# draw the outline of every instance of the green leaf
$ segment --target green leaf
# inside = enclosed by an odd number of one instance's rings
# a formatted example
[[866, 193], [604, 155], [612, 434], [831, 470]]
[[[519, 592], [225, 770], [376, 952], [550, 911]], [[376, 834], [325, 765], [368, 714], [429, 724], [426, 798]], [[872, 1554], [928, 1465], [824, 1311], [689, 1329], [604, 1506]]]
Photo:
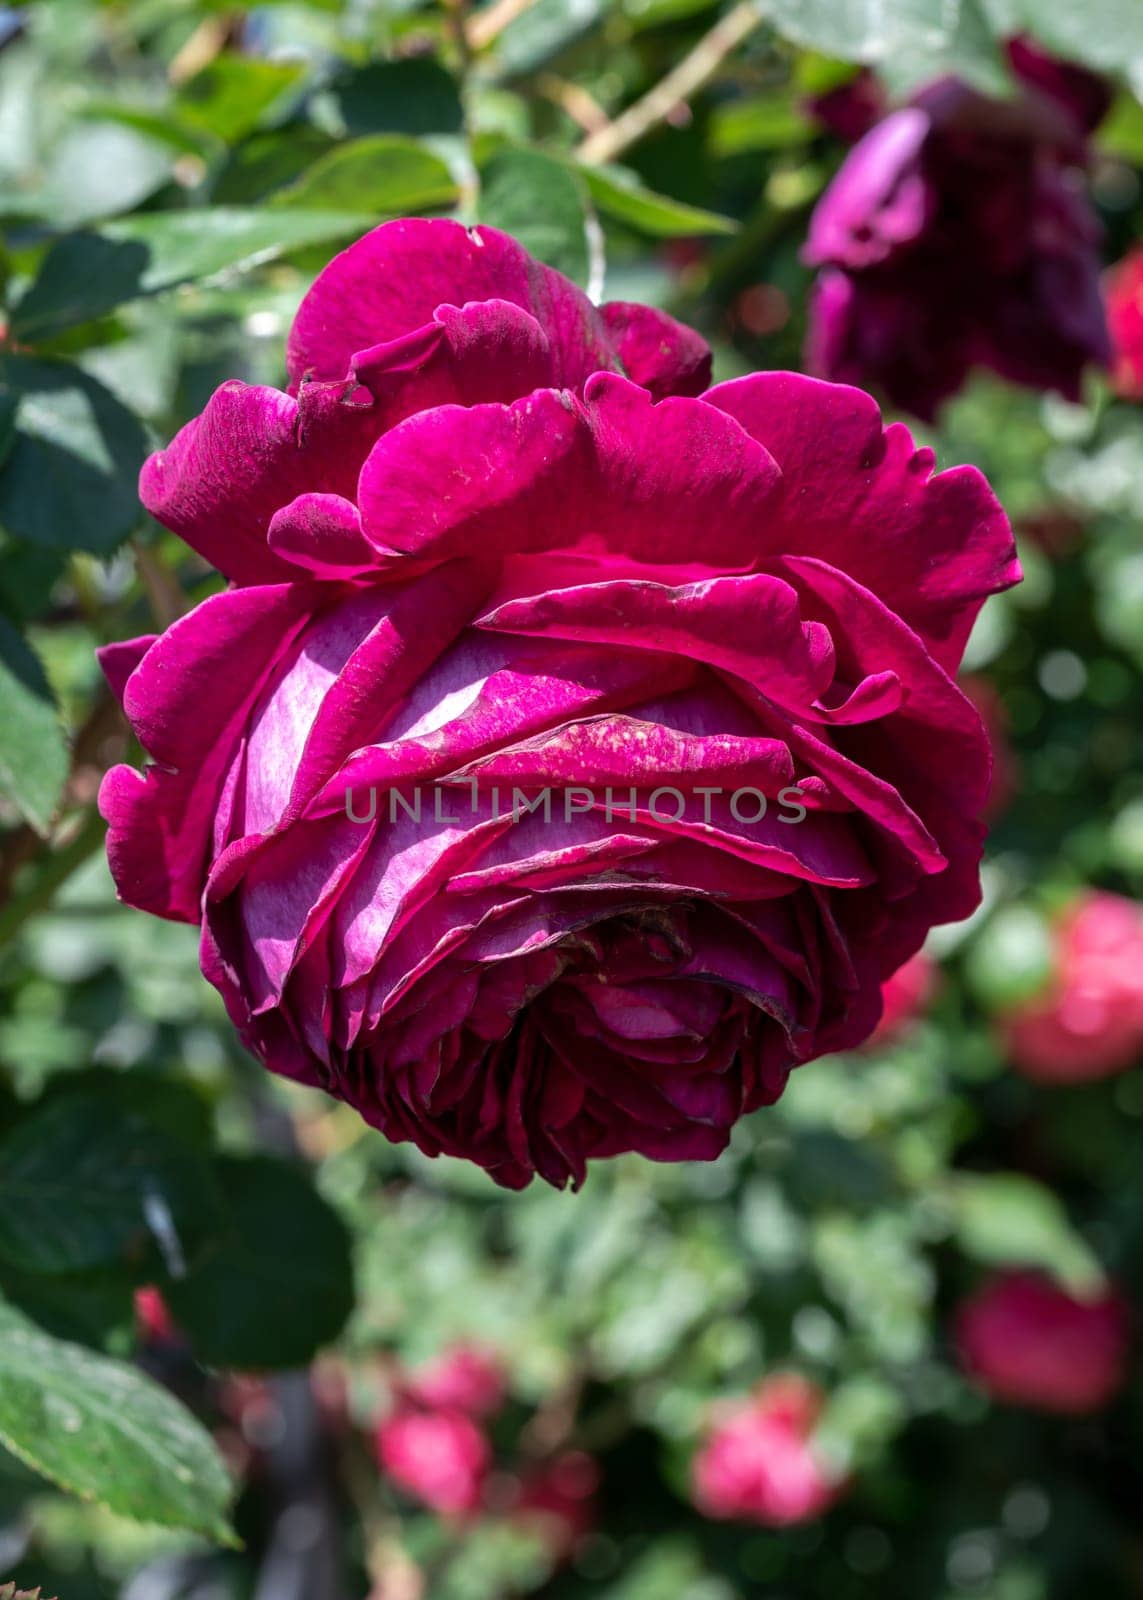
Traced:
[[952, 7], [943, 0], [895, 0], [890, 6], [883, 0], [761, 0], [761, 9], [781, 34], [797, 44], [822, 51], [828, 56], [877, 65], [898, 89], [942, 73], [956, 73], [989, 92], [1002, 94], [1011, 86], [997, 42], [979, 0], [960, 0]]
[[297, 182], [274, 195], [271, 205], [314, 212], [365, 210], [375, 222], [384, 216], [439, 209], [453, 203], [458, 196], [457, 184], [444, 160], [416, 141], [396, 135], [380, 134], [345, 143], [317, 161]]
[[135, 486], [146, 451], [146, 437], [136, 417], [93, 377], [70, 364], [8, 355], [0, 363], [0, 395], [19, 398], [17, 435], [0, 473], [0, 525], [12, 536], [54, 548], [87, 550], [100, 555], [110, 554], [142, 519]]
[[1053, 966], [1052, 934], [1045, 918], [1029, 905], [1010, 905], [999, 908], [980, 931], [971, 945], [966, 964], [966, 978], [977, 998], [988, 1009], [1007, 1009], [1037, 995], [1049, 982]]
[[1109, 114], [1097, 130], [1096, 141], [1100, 150], [1119, 157], [1136, 165], [1143, 165], [1143, 106], [1128, 92], [1122, 92], [1116, 99]]
[[4, 731], [0, 741], [0, 793], [38, 833], [47, 834], [67, 777], [69, 761], [68, 753], [55, 699], [39, 659], [8, 620], [0, 616], [0, 703], [4, 708]]
[[305, 75], [305, 67], [297, 63], [274, 62], [250, 56], [223, 53], [183, 84], [171, 107], [176, 119], [184, 124], [201, 129], [229, 144], [237, 141], [257, 127], [267, 115], [285, 104]]
[[325, 132], [309, 124], [291, 127], [287, 138], [278, 130], [253, 134], [230, 152], [226, 164], [213, 187], [212, 198], [217, 205], [250, 205], [297, 179], [316, 161], [335, 147], [335, 141]]
[[13, 336], [24, 343], [41, 342], [69, 328], [101, 317], [138, 295], [140, 280], [148, 265], [148, 250], [142, 243], [110, 239], [86, 230], [65, 236], [52, 245], [40, 266], [39, 273], [13, 310], [11, 322]]
[[226, 1158], [217, 1164], [228, 1226], [218, 1243], [188, 1276], [163, 1287], [173, 1316], [190, 1338], [197, 1357], [207, 1363], [244, 1369], [277, 1368], [306, 1364], [319, 1349], [336, 1337], [353, 1307], [354, 1293], [349, 1237], [339, 1217], [315, 1191], [302, 1171], [269, 1157]]
[[1017, 1174], [965, 1174], [956, 1175], [951, 1195], [956, 1233], [960, 1247], [970, 1258], [989, 1266], [1035, 1266], [1049, 1271], [1078, 1292], [1100, 1285], [1103, 1275], [1095, 1256], [1071, 1225], [1063, 1205], [1054, 1193], [1033, 1179]]
[[463, 130], [463, 111], [456, 79], [438, 62], [425, 56], [406, 60], [373, 62], [352, 72], [333, 86], [332, 94], [348, 135], [353, 138], [376, 133], [395, 133], [413, 136], [432, 134], [456, 134]]
[[135, 1320], [132, 1281], [124, 1271], [105, 1270], [49, 1276], [28, 1272], [0, 1260], [0, 1300], [6, 1300], [52, 1336], [127, 1355], [133, 1347]]
[[109, 312], [131, 300], [163, 292], [190, 281], [210, 281], [227, 272], [248, 270], [286, 251], [367, 231], [378, 220], [372, 212], [289, 209], [276, 212], [261, 208], [219, 207], [204, 210], [148, 213], [110, 224], [101, 232], [84, 231], [57, 240], [45, 257], [38, 275], [13, 311], [13, 332], [24, 341], [44, 340]]
[[54, 152], [40, 189], [32, 197], [36, 213], [46, 216], [56, 228], [76, 226], [135, 207], [169, 180], [176, 155], [169, 145], [122, 123], [83, 119], [70, 128]]
[[656, 237], [674, 237], [701, 234], [734, 234], [740, 226], [735, 220], [667, 197], [645, 188], [634, 175], [619, 168], [582, 167], [578, 169], [596, 206], [603, 213], [641, 233]]
[[363, 233], [375, 224], [377, 218], [367, 210], [351, 209], [346, 211], [225, 207], [145, 214], [119, 220], [102, 230], [106, 238], [145, 245], [149, 255], [135, 292], [151, 295], [184, 283], [209, 281], [226, 272], [248, 270], [291, 250]]
[[528, 73], [550, 59], [597, 24], [605, 13], [604, 0], [536, 0], [531, 6], [506, 26], [497, 39], [495, 48], [498, 62], [505, 73], [513, 75]]
[[482, 186], [479, 207], [480, 221], [513, 234], [535, 257], [558, 269], [574, 281], [585, 284], [589, 274], [589, 254], [586, 227], [588, 205], [584, 179], [566, 164], [536, 151], [509, 148], [494, 156], [482, 175]]
[[68, 1491], [136, 1520], [192, 1531], [226, 1544], [234, 1542], [225, 1515], [232, 1491], [226, 1470], [208, 1434], [182, 1404], [135, 1369], [44, 1333], [11, 1306], [0, 1301], [0, 1439], [21, 1460]]
[[1119, 74], [1143, 71], [1143, 10], [1135, 0], [1085, 0], [1081, 7], [1070, 0], [984, 0], [995, 31], [1002, 37], [1029, 31], [1039, 45], [1063, 57]]
[[712, 110], [709, 127], [710, 148], [715, 156], [724, 158], [760, 150], [780, 149], [806, 142], [813, 133], [795, 95], [774, 91], [766, 94], [722, 103]]
[[176, 1265], [194, 1256], [222, 1231], [220, 1200], [206, 1162], [151, 1121], [108, 1096], [88, 1090], [51, 1099], [15, 1125], [0, 1143], [0, 1255], [22, 1269], [48, 1274], [76, 1272], [117, 1263], [140, 1265], [155, 1255], [155, 1242]]

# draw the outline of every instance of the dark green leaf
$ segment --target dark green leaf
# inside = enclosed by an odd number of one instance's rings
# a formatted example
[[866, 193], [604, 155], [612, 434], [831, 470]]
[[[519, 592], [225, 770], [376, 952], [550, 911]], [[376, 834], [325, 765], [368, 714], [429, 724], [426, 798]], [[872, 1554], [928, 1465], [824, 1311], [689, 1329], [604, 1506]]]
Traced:
[[620, 169], [583, 167], [579, 170], [590, 194], [599, 211], [643, 234], [662, 237], [674, 237], [713, 233], [728, 234], [737, 232], [739, 224], [734, 220], [678, 201], [645, 188], [634, 175]]
[[66, 552], [14, 542], [0, 549], [0, 610], [21, 623], [35, 620], [47, 609], [54, 586], [66, 568], [68, 558]]
[[140, 1521], [190, 1530], [221, 1542], [233, 1541], [225, 1515], [231, 1489], [226, 1470], [208, 1434], [182, 1404], [132, 1367], [47, 1335], [11, 1306], [0, 1302], [0, 1438], [15, 1455], [68, 1491]]
[[306, 124], [291, 128], [286, 138], [277, 130], [253, 134], [230, 152], [226, 165], [214, 185], [211, 198], [219, 205], [247, 205], [260, 200], [297, 179], [321, 157], [334, 148], [334, 139], [318, 128]]
[[0, 1298], [9, 1302], [53, 1336], [104, 1349], [114, 1345], [115, 1353], [129, 1352], [134, 1334], [134, 1304], [132, 1282], [126, 1273], [107, 1270], [49, 1276], [28, 1272], [0, 1260]]
[[415, 141], [396, 135], [381, 134], [348, 142], [321, 158], [296, 182], [273, 197], [272, 205], [316, 213], [364, 210], [377, 220], [384, 216], [440, 209], [456, 201], [457, 183], [441, 158]]
[[0, 1254], [19, 1267], [40, 1273], [67, 1273], [118, 1263], [137, 1265], [159, 1256], [176, 1269], [216, 1238], [221, 1228], [220, 1201], [208, 1167], [200, 1156], [147, 1119], [105, 1095], [86, 1090], [53, 1098], [14, 1126], [0, 1143]]
[[589, 276], [589, 254], [586, 226], [588, 211], [586, 189], [582, 178], [566, 164], [533, 150], [507, 149], [494, 156], [482, 176], [479, 220], [513, 234], [533, 255], [583, 285]]
[[142, 517], [136, 493], [137, 476], [146, 453], [146, 436], [133, 414], [92, 377], [68, 363], [9, 356], [0, 363], [0, 395], [19, 396], [17, 435], [0, 475], [0, 526], [15, 537], [51, 547], [110, 553], [127, 537]]
[[228, 1224], [225, 1236], [194, 1271], [164, 1288], [173, 1316], [190, 1338], [197, 1357], [209, 1363], [243, 1369], [288, 1367], [303, 1364], [339, 1333], [353, 1305], [353, 1278], [349, 1239], [341, 1220], [314, 1190], [303, 1172], [269, 1157], [228, 1158], [217, 1164]]
[[23, 342], [41, 342], [70, 327], [101, 317], [140, 293], [139, 285], [148, 264], [148, 249], [140, 242], [113, 240], [92, 232], [78, 232], [59, 239], [49, 250], [33, 283], [13, 310], [11, 322], [13, 334]]
[[4, 709], [4, 731], [0, 741], [0, 792], [41, 835], [47, 833], [65, 783], [70, 761], [55, 699], [39, 659], [7, 619], [0, 617], [0, 702]]
[[380, 133], [395, 133], [411, 135], [460, 133], [463, 126], [463, 114], [457, 82], [439, 63], [426, 57], [407, 60], [371, 63], [347, 75], [334, 86], [333, 95], [347, 133], [352, 137]]
[[90, 1094], [126, 1113], [141, 1117], [176, 1141], [210, 1153], [213, 1141], [213, 1118], [211, 1106], [201, 1085], [195, 1080], [155, 1070], [118, 1071], [106, 1068], [94, 1067], [68, 1073], [49, 1082], [44, 1093], [44, 1102], [80, 1094]]

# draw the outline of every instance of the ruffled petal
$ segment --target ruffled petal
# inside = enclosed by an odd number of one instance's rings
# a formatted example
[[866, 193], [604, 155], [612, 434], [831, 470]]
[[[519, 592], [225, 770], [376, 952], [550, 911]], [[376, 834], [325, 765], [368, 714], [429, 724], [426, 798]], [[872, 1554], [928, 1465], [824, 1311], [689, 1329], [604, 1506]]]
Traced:
[[790, 373], [762, 373], [717, 386], [700, 401], [731, 413], [777, 462], [782, 475], [764, 531], [765, 554], [815, 556], [848, 573], [879, 597], [921, 637], [945, 670], [955, 672], [980, 604], [989, 595], [1019, 582], [1021, 574], [1009, 521], [980, 471], [972, 466], [955, 467], [934, 476], [932, 451], [915, 449], [907, 429], [898, 423], [884, 429], [877, 404], [862, 391]]

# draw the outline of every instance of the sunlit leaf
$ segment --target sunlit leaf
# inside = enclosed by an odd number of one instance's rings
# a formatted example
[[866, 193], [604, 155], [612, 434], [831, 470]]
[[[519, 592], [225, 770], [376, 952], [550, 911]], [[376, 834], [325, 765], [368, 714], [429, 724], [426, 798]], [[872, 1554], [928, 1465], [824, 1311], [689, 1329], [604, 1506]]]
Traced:
[[226, 1470], [207, 1432], [178, 1400], [133, 1368], [44, 1333], [10, 1305], [0, 1302], [0, 1440], [23, 1461], [68, 1491], [140, 1521], [189, 1530], [221, 1542], [233, 1542], [225, 1513], [232, 1492]]

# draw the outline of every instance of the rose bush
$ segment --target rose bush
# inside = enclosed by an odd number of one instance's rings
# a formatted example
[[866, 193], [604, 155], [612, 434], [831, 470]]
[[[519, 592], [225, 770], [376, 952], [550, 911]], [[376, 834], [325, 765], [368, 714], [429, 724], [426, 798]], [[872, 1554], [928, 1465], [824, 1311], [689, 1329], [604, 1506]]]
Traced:
[[1125, 1379], [1129, 1327], [1127, 1305], [1117, 1293], [1107, 1290], [1090, 1298], [1077, 1299], [1044, 1275], [1033, 1271], [1010, 1271], [991, 1278], [974, 1297], [962, 1304], [956, 1320], [956, 1346], [962, 1365], [995, 1400], [1063, 1414], [1082, 1414], [1099, 1409], [1118, 1391]]
[[[833, 379], [878, 385], [893, 402], [928, 420], [978, 364], [1012, 381], [1078, 398], [1081, 374], [1088, 362], [1107, 364], [1110, 352], [1099, 283], [1100, 228], [1083, 182], [1087, 138], [1102, 118], [1111, 98], [1101, 81], [1083, 69], [1055, 61], [1024, 40], [1014, 40], [1008, 54], [1022, 92], [1015, 101], [992, 100], [951, 76], [928, 85], [870, 129], [856, 144], [815, 210], [803, 256], [821, 271], [811, 302], [807, 356], [811, 369]], [[833, 126], [858, 130], [868, 122], [871, 88], [863, 78], [849, 94], [818, 103], [819, 114]]]
[[[100, 793], [119, 895], [159, 915], [202, 922], [201, 962], [247, 1044], [271, 1069], [342, 1096], [392, 1139], [475, 1160], [503, 1184], [582, 1182], [589, 1159], [633, 1150], [661, 1160], [714, 1158], [740, 1115], [777, 1098], [796, 1064], [863, 1041], [879, 1018], [881, 982], [916, 951], [932, 924], [965, 916], [975, 906], [990, 753], [977, 713], [951, 680], [982, 599], [1019, 578], [1008, 521], [975, 467], [943, 472], [861, 392], [788, 373], [763, 373], [706, 390], [707, 353], [695, 335], [645, 307], [599, 307], [500, 233], [425, 221], [386, 224], [333, 260], [302, 303], [289, 342], [290, 394], [229, 382], [143, 471], [145, 505], [233, 581], [164, 633], [107, 649], [102, 662], [153, 765], [112, 770]], [[556, 790], [553, 814], [513, 805]]]

